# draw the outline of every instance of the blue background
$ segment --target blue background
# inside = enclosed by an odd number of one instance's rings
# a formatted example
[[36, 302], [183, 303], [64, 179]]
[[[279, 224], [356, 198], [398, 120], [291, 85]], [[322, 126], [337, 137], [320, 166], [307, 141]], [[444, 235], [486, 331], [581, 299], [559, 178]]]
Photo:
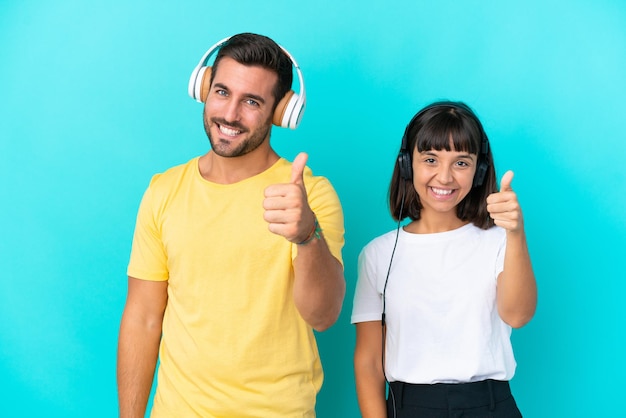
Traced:
[[288, 159], [305, 149], [314, 172], [330, 178], [342, 199], [346, 220], [345, 267], [348, 291], [340, 321], [318, 339], [327, 379], [317, 401], [319, 417], [359, 417], [352, 372], [353, 326], [349, 324], [358, 252], [370, 239], [394, 227], [386, 207], [387, 184], [405, 125], [419, 108], [436, 99], [464, 100], [476, 110], [490, 137], [500, 176], [507, 168], [515, 171], [513, 185], [522, 203], [541, 296], [534, 321], [512, 335], [519, 365], [512, 385], [522, 411], [529, 417], [563, 417], [618, 416], [623, 402], [623, 376], [626, 372], [624, 244], [626, 240], [625, 187], [626, 4], [620, 0], [440, 1], [314, 1], [302, 2], [245, 0], [217, 2], [200, 1], [4, 0], [0, 2], [0, 308], [0, 415], [8, 417], [108, 417], [116, 415], [115, 360], [118, 328], [126, 291], [126, 268], [138, 203], [151, 175], [208, 150], [201, 120], [202, 107], [187, 96], [188, 75], [207, 48], [221, 38], [246, 30], [271, 36], [290, 51], [303, 69], [309, 103], [299, 130], [274, 129], [273, 144]]

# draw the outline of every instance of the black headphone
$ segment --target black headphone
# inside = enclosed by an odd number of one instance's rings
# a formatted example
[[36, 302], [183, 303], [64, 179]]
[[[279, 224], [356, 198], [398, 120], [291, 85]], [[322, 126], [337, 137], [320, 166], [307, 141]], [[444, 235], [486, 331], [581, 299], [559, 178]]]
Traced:
[[487, 136], [480, 122], [471, 109], [463, 103], [448, 101], [440, 101], [432, 104], [424, 108], [413, 117], [407, 126], [403, 135], [399, 154], [397, 160], [400, 176], [403, 180], [408, 181], [412, 180], [413, 175], [412, 168], [412, 158], [411, 153], [408, 149], [408, 132], [413, 123], [426, 112], [433, 109], [441, 107], [449, 107], [456, 111], [462, 111], [470, 115], [480, 129], [481, 139], [481, 145], [478, 156], [478, 163], [473, 182], [473, 187], [482, 186], [489, 167], [489, 163], [487, 157], [489, 150], [489, 144]]

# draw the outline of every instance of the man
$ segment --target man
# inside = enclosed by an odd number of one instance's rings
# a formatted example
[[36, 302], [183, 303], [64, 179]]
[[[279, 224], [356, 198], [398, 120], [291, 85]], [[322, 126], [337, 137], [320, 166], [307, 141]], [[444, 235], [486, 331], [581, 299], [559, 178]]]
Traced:
[[140, 205], [128, 271], [128, 294], [120, 329], [118, 352], [118, 389], [121, 418], [144, 416], [158, 357], [160, 361], [152, 417], [315, 417], [315, 399], [322, 382], [322, 369], [312, 329], [321, 331], [332, 325], [339, 315], [345, 292], [341, 252], [343, 244], [343, 216], [337, 195], [327, 179], [315, 176], [305, 167], [307, 156], [303, 152], [291, 163], [279, 157], [270, 145], [271, 123], [277, 104], [290, 91], [292, 79], [292, 58], [270, 38], [252, 34], [238, 34], [222, 43], [210, 73], [204, 110], [204, 126], [212, 147], [210, 152], [153, 177]]

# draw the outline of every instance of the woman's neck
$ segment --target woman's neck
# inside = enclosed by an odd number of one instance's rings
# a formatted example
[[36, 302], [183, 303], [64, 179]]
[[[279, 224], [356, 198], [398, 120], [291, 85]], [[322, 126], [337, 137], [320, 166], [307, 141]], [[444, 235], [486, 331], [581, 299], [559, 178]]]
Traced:
[[422, 216], [419, 220], [411, 222], [403, 228], [406, 232], [418, 234], [425, 234], [445, 232], [457, 229], [469, 223], [470, 222], [459, 219], [455, 214], [454, 216]]

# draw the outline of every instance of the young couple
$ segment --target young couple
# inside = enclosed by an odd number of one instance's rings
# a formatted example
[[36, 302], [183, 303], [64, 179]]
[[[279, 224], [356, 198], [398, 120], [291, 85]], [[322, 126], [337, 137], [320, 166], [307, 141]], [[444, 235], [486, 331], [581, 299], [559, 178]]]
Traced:
[[[139, 207], [128, 272], [128, 293], [120, 327], [117, 374], [120, 417], [144, 417], [158, 360], [158, 377], [151, 417], [315, 417], [315, 400], [322, 383], [322, 370], [313, 330], [324, 331], [338, 319], [346, 291], [341, 252], [344, 242], [343, 214], [336, 192], [326, 178], [312, 175], [303, 152], [292, 163], [279, 156], [269, 144], [272, 125], [297, 128], [306, 102], [304, 80], [295, 59], [283, 48], [266, 36], [244, 33], [222, 40], [209, 49], [192, 73], [188, 93], [204, 105], [203, 122], [212, 150], [153, 177]], [[406, 128], [390, 188], [390, 209], [399, 227], [367, 244], [359, 258], [359, 274], [352, 319], [357, 329], [355, 368], [359, 406], [364, 417], [438, 417], [463, 411], [468, 416], [519, 417], [508, 383], [516, 369], [510, 339], [511, 328], [523, 326], [533, 315], [536, 303], [536, 287], [525, 239], [521, 209], [511, 186], [512, 172], [505, 173], [498, 189], [489, 141], [474, 113], [461, 102], [436, 102], [418, 113]], [[294, 67], [299, 81], [298, 94], [291, 90]]]

